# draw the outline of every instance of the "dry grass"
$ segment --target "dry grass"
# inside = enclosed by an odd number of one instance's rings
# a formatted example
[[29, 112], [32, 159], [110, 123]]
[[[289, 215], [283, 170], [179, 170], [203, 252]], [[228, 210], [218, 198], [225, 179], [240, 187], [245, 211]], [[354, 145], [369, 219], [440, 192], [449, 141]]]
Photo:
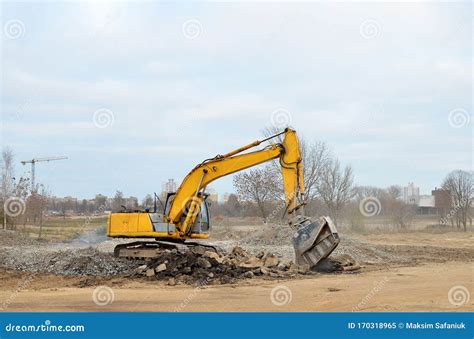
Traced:
[[[107, 221], [107, 216], [101, 216], [99, 217], [76, 217], [72, 218], [68, 217], [64, 218], [62, 217], [51, 217], [43, 222], [41, 239], [42, 238], [46, 240], [61, 241], [69, 240], [89, 231], [98, 229], [106, 225]], [[33, 225], [29, 224], [27, 225], [18, 225], [17, 229], [26, 233], [32, 237], [39, 237], [40, 227], [39, 225]]]

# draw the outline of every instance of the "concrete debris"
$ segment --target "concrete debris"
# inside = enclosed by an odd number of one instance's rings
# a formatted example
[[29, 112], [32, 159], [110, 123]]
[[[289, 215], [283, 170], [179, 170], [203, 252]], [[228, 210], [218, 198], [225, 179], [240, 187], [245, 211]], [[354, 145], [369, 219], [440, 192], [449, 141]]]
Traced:
[[0, 244], [4, 247], [12, 247], [34, 245], [41, 245], [48, 241], [40, 239], [31, 237], [26, 234], [22, 232], [11, 230], [0, 230]]
[[137, 267], [136, 272], [139, 273], [144, 273], [146, 271], [147, 267], [147, 265], [139, 265], [141, 266]]
[[252, 271], [248, 271], [244, 273], [243, 276], [245, 278], [252, 278], [254, 277], [254, 273]]
[[167, 269], [166, 263], [161, 263], [163, 264], [158, 265], [155, 270], [157, 274], [158, 273], [164, 271]]
[[[295, 276], [296, 272], [292, 272], [288, 271], [289, 265], [283, 265], [278, 269], [279, 260], [276, 256], [270, 253], [264, 253], [260, 259], [250, 254], [240, 247], [235, 247], [229, 252], [225, 252], [219, 253], [207, 250], [203, 245], [201, 249], [196, 245], [192, 250], [184, 253], [170, 253], [163, 251], [160, 256], [148, 262], [147, 267], [155, 270], [156, 274], [155, 279], [160, 280], [167, 280], [170, 285], [170, 278], [174, 279], [171, 283], [182, 284], [198, 284], [204, 281], [208, 284], [219, 284], [232, 283], [240, 279], [248, 279], [256, 277], [278, 277], [282, 278]], [[166, 270], [156, 269], [162, 266], [164, 261], [168, 262]], [[263, 267], [267, 259], [270, 266]], [[139, 275], [143, 275], [143, 273], [135, 273]]]
[[191, 248], [191, 251], [195, 254], [200, 255], [204, 255], [207, 250], [206, 247], [202, 246], [195, 246]]
[[[139, 261], [134, 265], [130, 265], [130, 262], [124, 259], [115, 258], [112, 253], [105, 253], [91, 247], [77, 249], [73, 247], [69, 248], [65, 247], [58, 248], [42, 246], [20, 246], [2, 250], [0, 254], [0, 265], [7, 268], [35, 273], [48, 273], [69, 276], [93, 276], [100, 277], [123, 276], [130, 275], [140, 267], [144, 263]], [[139, 269], [143, 272], [147, 269], [142, 267]]]
[[207, 260], [201, 257], [197, 259], [197, 263], [200, 267], [205, 268], [211, 268], [212, 266], [212, 264]]
[[265, 257], [264, 262], [264, 266], [267, 267], [273, 267], [278, 266], [279, 262], [279, 260], [276, 256], [272, 254], [269, 254]]
[[251, 268], [251, 269], [255, 268], [259, 268], [263, 266], [263, 262], [259, 259], [256, 257], [250, 257], [244, 262], [238, 264], [239, 267], [244, 268]]
[[[264, 246], [259, 246], [258, 250], [252, 251], [253, 247], [248, 250], [239, 245], [217, 251], [207, 246], [196, 245], [187, 250], [158, 249], [158, 258], [140, 260], [134, 259], [117, 258], [113, 256], [113, 249], [118, 242], [109, 240], [92, 246], [67, 243], [46, 243], [31, 239], [19, 232], [10, 232], [2, 231], [0, 239], [0, 262], [0, 267], [35, 273], [83, 277], [85, 287], [89, 285], [88, 279], [112, 277], [132, 277], [160, 281], [171, 286], [184, 284], [193, 285], [222, 284], [233, 283], [241, 279], [286, 279], [305, 274], [316, 274], [311, 271], [296, 265], [290, 260]], [[346, 262], [342, 261], [338, 264], [333, 263], [332, 268], [342, 272], [357, 269], [357, 263], [350, 264], [347, 257]]]
[[203, 254], [206, 256], [215, 260], [219, 263], [221, 263], [223, 262], [223, 258], [218, 254], [215, 252], [209, 251], [207, 251]]

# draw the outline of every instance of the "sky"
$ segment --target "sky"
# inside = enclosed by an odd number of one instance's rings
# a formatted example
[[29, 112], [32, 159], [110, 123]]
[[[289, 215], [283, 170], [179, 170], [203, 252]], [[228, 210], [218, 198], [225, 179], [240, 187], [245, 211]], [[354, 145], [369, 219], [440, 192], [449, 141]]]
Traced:
[[[217, 154], [223, 154], [262, 137], [262, 129], [272, 126], [283, 128], [289, 124], [308, 141], [325, 141], [342, 163], [353, 167], [356, 185], [386, 186], [414, 182], [425, 195], [439, 185], [448, 172], [457, 169], [471, 170], [473, 149], [472, 126], [472, 29], [473, 11], [471, 2], [304, 2], [300, 3], [240, 2], [53, 2], [5, 2], [1, 2], [1, 141], [15, 152], [17, 176], [29, 174], [30, 166], [21, 166], [20, 160], [51, 156], [68, 156], [67, 160], [36, 164], [37, 182], [45, 184], [53, 195], [91, 198], [98, 193], [110, 196], [117, 190], [138, 197], [161, 190], [162, 182], [173, 177], [178, 183], [198, 163]], [[233, 192], [231, 176], [211, 184], [220, 193]]]

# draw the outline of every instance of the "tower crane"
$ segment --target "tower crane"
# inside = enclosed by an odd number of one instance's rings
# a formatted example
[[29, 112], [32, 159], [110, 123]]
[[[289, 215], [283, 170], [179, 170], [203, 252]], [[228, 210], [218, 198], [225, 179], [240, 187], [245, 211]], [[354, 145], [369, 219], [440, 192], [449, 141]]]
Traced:
[[31, 163], [31, 191], [32, 193], [36, 192], [35, 179], [35, 164], [38, 162], [45, 162], [68, 159], [64, 156], [59, 156], [57, 157], [52, 157], [34, 158], [30, 160], [21, 161], [22, 165], [24, 165], [28, 163]]

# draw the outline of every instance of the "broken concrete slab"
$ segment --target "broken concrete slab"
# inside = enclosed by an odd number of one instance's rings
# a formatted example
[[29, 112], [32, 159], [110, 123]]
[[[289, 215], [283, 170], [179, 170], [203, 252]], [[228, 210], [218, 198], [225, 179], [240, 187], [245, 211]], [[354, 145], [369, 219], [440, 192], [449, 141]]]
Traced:
[[267, 267], [274, 267], [278, 265], [280, 261], [279, 260], [276, 256], [272, 255], [267, 255], [264, 261], [264, 266]]
[[166, 263], [163, 263], [159, 265], [155, 268], [155, 272], [158, 273], [166, 270], [167, 268]]
[[250, 257], [250, 258], [246, 260], [246, 261], [239, 264], [238, 266], [242, 268], [250, 268], [250, 269], [262, 267], [263, 266], [263, 262], [259, 259], [256, 257]]

